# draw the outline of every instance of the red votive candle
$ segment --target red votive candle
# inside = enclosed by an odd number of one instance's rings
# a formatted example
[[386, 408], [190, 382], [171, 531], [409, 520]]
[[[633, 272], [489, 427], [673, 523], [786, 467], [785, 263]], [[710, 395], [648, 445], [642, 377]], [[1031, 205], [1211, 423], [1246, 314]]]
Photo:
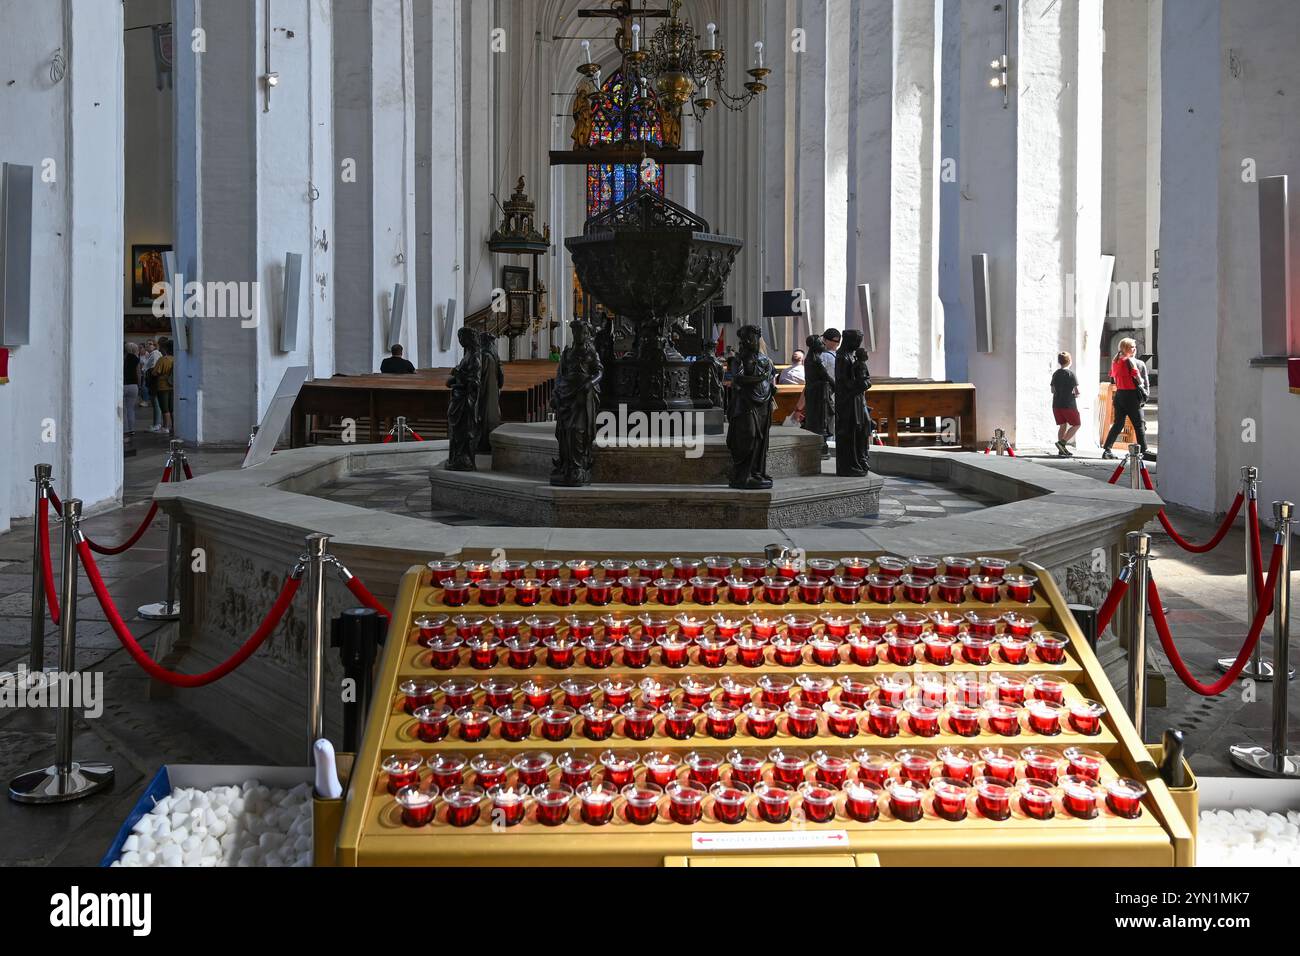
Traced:
[[639, 761], [639, 756], [636, 751], [623, 749], [609, 749], [601, 752], [598, 759], [604, 769], [603, 780], [620, 788], [634, 781], [636, 767]]
[[958, 701], [951, 701], [946, 706], [949, 726], [955, 734], [965, 737], [974, 737], [980, 734], [980, 709]]
[[508, 707], [514, 701], [514, 696], [518, 689], [518, 682], [509, 678], [489, 678], [481, 683], [480, 687], [484, 692], [484, 705], [493, 709]]
[[479, 559], [463, 561], [462, 566], [465, 570], [468, 580], [476, 585], [490, 577], [492, 566], [490, 561], [486, 561]]
[[760, 581], [762, 588], [763, 601], [768, 604], [777, 605], [789, 603], [792, 583], [790, 579], [780, 575], [763, 577]]
[[983, 775], [992, 779], [999, 780], [1009, 783], [1014, 782], [1016, 774], [1017, 754], [1008, 748], [993, 746], [980, 748], [979, 754], [983, 765]]
[[845, 795], [845, 814], [857, 822], [872, 822], [878, 818], [880, 800], [883, 792], [881, 785], [874, 782], [862, 780], [848, 780], [843, 788]]
[[[390, 794], [395, 794], [404, 788], [418, 786], [420, 769], [424, 762], [420, 755], [413, 753], [400, 753], [386, 756], [380, 767], [387, 776], [387, 789]], [[462, 769], [465, 763], [462, 759], [460, 766]], [[437, 778], [435, 773], [435, 787], [437, 784]]]
[[449, 579], [443, 583], [443, 604], [448, 607], [456, 608], [465, 606], [469, 603], [471, 588], [469, 580], [459, 581]]
[[892, 615], [885, 613], [881, 614], [868, 612], [864, 612], [857, 615], [859, 626], [859, 631], [862, 635], [880, 639], [884, 638], [893, 622]]
[[918, 692], [918, 699], [928, 706], [941, 709], [948, 698], [945, 674], [923, 670], [918, 672], [914, 682]]
[[641, 705], [657, 710], [668, 702], [674, 687], [673, 683], [653, 677], [647, 677], [639, 682]]
[[472, 668], [481, 670], [494, 668], [497, 663], [498, 651], [502, 643], [501, 639], [494, 635], [490, 636], [479, 635], [468, 639], [466, 643], [469, 663]]
[[703, 636], [696, 639], [698, 663], [704, 667], [717, 668], [724, 666], [727, 661], [727, 648], [731, 642], [727, 639], [718, 637]]
[[805, 563], [807, 573], [829, 583], [836, 575], [839, 568], [839, 562], [831, 559], [823, 558], [809, 558]]
[[649, 583], [645, 578], [628, 576], [619, 579], [618, 583], [621, 589], [622, 602], [627, 605], [638, 606], [645, 604], [648, 598]]
[[1030, 637], [1037, 623], [1038, 619], [1013, 612], [1008, 612], [1003, 617], [1007, 633], [1017, 637], [1026, 638]]
[[921, 576], [933, 578], [937, 576], [940, 562], [936, 557], [920, 555], [915, 555], [908, 558], [908, 569], [911, 574]]
[[595, 669], [603, 669], [612, 665], [614, 661], [614, 649], [618, 646], [618, 642], [612, 637], [603, 634], [584, 637], [581, 642], [584, 649], [584, 662], [586, 666]]
[[943, 575], [935, 578], [936, 595], [940, 601], [956, 604], [961, 604], [965, 598], [965, 587], [967, 583], [967, 578], [951, 575]]
[[881, 574], [868, 575], [866, 580], [867, 594], [870, 601], [874, 603], [884, 604], [893, 603], [897, 579]]
[[1082, 819], [1092, 819], [1098, 815], [1100, 801], [1107, 791], [1100, 783], [1090, 778], [1067, 774], [1061, 780], [1062, 804], [1065, 810], [1073, 816]]
[[637, 740], [646, 740], [654, 734], [654, 720], [657, 710], [646, 706], [628, 704], [621, 707], [620, 712], [624, 719], [623, 732], [628, 739]]
[[677, 626], [679, 634], [684, 638], [690, 640], [697, 640], [706, 634], [710, 622], [708, 618], [684, 612], [676, 615], [673, 619]]
[[853, 756], [858, 765], [857, 778], [863, 781], [870, 782], [883, 786], [888, 779], [890, 770], [893, 764], [893, 756], [888, 752], [863, 748], [854, 751]]
[[698, 604], [709, 606], [716, 604], [720, 598], [721, 578], [709, 576], [695, 576], [690, 579], [692, 601]]
[[634, 619], [629, 616], [617, 614], [606, 614], [601, 619], [604, 636], [619, 642], [630, 634]]
[[1058, 780], [1062, 754], [1053, 748], [1043, 747], [1027, 747], [1021, 750], [1021, 756], [1024, 766], [1023, 774], [1026, 779], [1036, 780], [1049, 784], [1056, 784]]
[[960, 636], [963, 660], [970, 664], [982, 666], [990, 664], [992, 660], [992, 647], [995, 642], [995, 638], [968, 631]]
[[653, 641], [642, 637], [630, 635], [621, 639], [623, 665], [630, 668], [639, 669], [649, 666], [651, 659], [651, 650], [654, 645]]
[[1069, 638], [1065, 635], [1057, 632], [1042, 631], [1033, 635], [1037, 656], [1041, 662], [1049, 664], [1062, 664], [1065, 660], [1065, 649], [1069, 642]]
[[877, 665], [881, 638], [865, 634], [857, 634], [850, 637], [848, 641], [848, 649], [849, 660], [856, 665], [866, 667]]
[[976, 560], [961, 556], [946, 556], [942, 559], [946, 575], [965, 578], [970, 578], [976, 566]]
[[546, 648], [546, 662], [548, 667], [555, 669], [566, 669], [575, 663], [577, 642], [566, 636], [558, 636], [546, 637], [542, 642]]
[[497, 709], [496, 713], [500, 723], [499, 733], [502, 739], [513, 742], [521, 741], [528, 738], [531, 732], [531, 724], [535, 711], [531, 706], [511, 707], [507, 706]]
[[537, 822], [545, 826], [558, 826], [567, 821], [571, 804], [574, 794], [570, 788], [560, 783], [552, 784], [538, 785], [532, 792]]
[[1068, 764], [1068, 773], [1077, 776], [1096, 780], [1100, 779], [1101, 770], [1105, 760], [1104, 756], [1097, 751], [1079, 747], [1069, 747], [1064, 750], [1064, 756]]
[[892, 555], [885, 555], [878, 558], [876, 562], [877, 573], [897, 579], [908, 571], [908, 563], [900, 557]]
[[707, 791], [694, 786], [680, 784], [675, 782], [669, 784], [665, 789], [668, 796], [669, 812], [670, 818], [676, 823], [688, 825], [696, 824], [702, 819], [704, 799], [708, 796]]
[[1068, 706], [1071, 726], [1079, 733], [1090, 736], [1098, 735], [1101, 730], [1101, 719], [1107, 709], [1098, 702], [1088, 699], [1078, 699], [1069, 701]]
[[446, 808], [446, 819], [449, 824], [456, 827], [468, 827], [478, 821], [485, 796], [484, 791], [477, 787], [469, 786], [456, 786], [442, 792], [442, 798]]
[[416, 709], [413, 715], [416, 721], [416, 735], [422, 742], [431, 743], [444, 739], [448, 733], [448, 725], [451, 714], [450, 709], [444, 706], [425, 705]]
[[662, 666], [675, 669], [685, 667], [689, 662], [690, 641], [681, 637], [678, 633], [670, 634], [657, 638], [660, 649], [660, 662]]
[[981, 815], [990, 820], [1003, 821], [1011, 817], [1011, 800], [1017, 786], [1011, 778], [990, 777], [986, 775], [975, 779], [976, 805]]
[[602, 693], [605, 706], [619, 709], [628, 702], [635, 687], [630, 681], [617, 677], [611, 677], [601, 681], [598, 686]]
[[794, 581], [799, 575], [803, 566], [801, 561], [791, 558], [778, 558], [771, 562], [777, 576]]
[[932, 578], [913, 574], [906, 574], [899, 579], [902, 587], [902, 593], [905, 600], [913, 603], [922, 604], [929, 602], [930, 590], [934, 582]]
[[711, 555], [703, 557], [703, 566], [710, 576], [721, 579], [730, 575], [736, 562], [735, 557], [724, 555]]
[[899, 731], [899, 709], [879, 701], [869, 704], [867, 711], [867, 726], [870, 733], [883, 738], [891, 738], [897, 736]]
[[775, 748], [769, 752], [768, 759], [773, 765], [772, 776], [773, 781], [777, 786], [787, 789], [794, 789], [805, 780], [805, 773], [808, 762], [808, 758], [801, 753], [781, 748]]
[[807, 614], [788, 614], [778, 620], [774, 618], [760, 621], [759, 616], [755, 615], [751, 620], [757, 633], [770, 637], [775, 637], [780, 623], [786, 624], [786, 635], [796, 642], [806, 642], [814, 636], [814, 630], [818, 620], [815, 615]]
[[816, 707], [826, 703], [830, 698], [830, 693], [835, 685], [834, 679], [830, 677], [811, 675], [806, 674], [797, 676], [796, 681], [800, 689], [799, 699], [804, 705]]
[[605, 825], [614, 819], [614, 804], [619, 794], [618, 788], [605, 782], [597, 784], [588, 782], [580, 785], [576, 790], [580, 805], [580, 814], [583, 822], [595, 826]]
[[508, 582], [504, 580], [483, 580], [478, 583], [478, 595], [479, 603], [485, 607], [497, 607], [506, 603]]
[[771, 643], [774, 663], [781, 666], [794, 667], [801, 665], [803, 661], [803, 655], [804, 643], [796, 640], [788, 635], [778, 635]]
[[431, 772], [434, 787], [441, 791], [460, 786], [464, 783], [464, 771], [467, 765], [467, 759], [457, 754], [445, 753], [431, 755], [427, 762]]
[[1033, 692], [1034, 697], [1052, 701], [1063, 704], [1067, 681], [1045, 675], [1032, 675], [1026, 683], [1029, 690]]
[[413, 827], [425, 826], [432, 821], [435, 814], [437, 791], [427, 792], [421, 791], [418, 786], [408, 786], [398, 790], [395, 796], [396, 801], [401, 810], [401, 817], [403, 824]]
[[414, 619], [413, 624], [418, 630], [417, 640], [419, 644], [428, 647], [432, 641], [445, 635], [448, 622], [448, 616], [444, 614], [431, 614], [429, 615], [422, 615]]
[[730, 783], [720, 783], [711, 788], [710, 793], [712, 800], [712, 812], [715, 819], [719, 822], [732, 825], [742, 823], [747, 817], [747, 803], [750, 796], [749, 788], [742, 784]]
[[818, 604], [825, 601], [830, 584], [827, 580], [814, 575], [805, 574], [797, 576], [796, 581], [799, 600], [804, 603]]
[[633, 567], [637, 576], [650, 581], [663, 576], [664, 569], [668, 566], [667, 560], [643, 558], [634, 562]]
[[777, 719], [781, 711], [774, 706], [751, 704], [744, 705], [743, 710], [746, 720], [746, 731], [750, 736], [760, 739], [768, 739], [776, 735], [777, 729]]
[[979, 707], [988, 695], [988, 687], [982, 683], [982, 675], [978, 673], [966, 672], [955, 672], [950, 677], [950, 688], [949, 695], [950, 699], [973, 707]]
[[936, 754], [942, 765], [942, 776], [970, 783], [974, 782], [977, 756], [974, 751], [963, 747], [949, 747], [940, 747]]
[[599, 563], [590, 559], [573, 559], [566, 562], [564, 566], [568, 569], [570, 579], [581, 582], [585, 582], [592, 577]]
[[982, 575], [977, 575], [970, 578], [971, 592], [972, 598], [977, 601], [990, 604], [995, 603], [999, 600], [1001, 579], [990, 578]]
[[1055, 787], [1040, 781], [1029, 779], [1023, 779], [1017, 785], [1017, 791], [1020, 797], [1020, 807], [1025, 814], [1032, 819], [1041, 820], [1051, 819], [1054, 815], [1054, 801]]
[[837, 576], [831, 579], [831, 593], [836, 602], [847, 605], [856, 604], [860, 599], [863, 586], [863, 580], [847, 576]]
[[604, 574], [605, 578], [616, 581], [632, 574], [633, 567], [631, 562], [623, 559], [605, 559], [600, 562], [600, 566]]
[[715, 739], [728, 739], [734, 736], [736, 732], [736, 724], [739, 712], [735, 707], [719, 703], [710, 702], [703, 709], [708, 734]]
[[904, 822], [918, 822], [923, 816], [922, 798], [925, 787], [909, 780], [899, 779], [891, 779], [886, 786], [889, 796], [890, 811], [894, 818]]
[[744, 635], [735, 638], [736, 652], [736, 663], [746, 667], [759, 667], [765, 663], [765, 649], [767, 645], [767, 639], [750, 635]]
[[917, 736], [924, 737], [932, 737], [938, 735], [940, 728], [940, 718], [943, 712], [941, 707], [934, 706], [916, 698], [904, 700], [904, 709], [908, 715], [908, 725], [911, 732]]
[[761, 702], [766, 706], [780, 708], [790, 701], [795, 682], [793, 678], [782, 674], [763, 674], [758, 681]]
[[593, 619], [571, 614], [564, 619], [568, 627], [568, 636], [572, 639], [582, 642], [589, 638], [594, 636], [596, 623]]
[[989, 683], [995, 689], [998, 699], [1007, 703], [1021, 705], [1025, 702], [1027, 681], [1018, 675], [995, 673], [989, 675]]
[[1107, 806], [1118, 816], [1130, 819], [1138, 818], [1141, 814], [1141, 801], [1147, 792], [1145, 785], [1135, 779], [1120, 777], [1106, 783]]
[[452, 678], [442, 682], [440, 688], [444, 695], [444, 703], [454, 711], [474, 705], [474, 693], [477, 688], [477, 682], [472, 679], [460, 678]]
[[678, 686], [683, 692], [684, 703], [699, 709], [709, 702], [717, 686], [717, 682], [710, 677], [694, 675], [687, 675], [678, 682]]
[[399, 691], [404, 695], [403, 708], [409, 714], [413, 714], [416, 709], [432, 703], [438, 687], [436, 682], [420, 678], [413, 678], [402, 681], [399, 685]]
[[670, 737], [680, 740], [688, 739], [694, 736], [696, 729], [695, 721], [699, 712], [697, 708], [689, 705], [680, 705], [669, 703], [662, 706], [660, 712], [664, 718], [664, 730]]
[[525, 621], [529, 629], [529, 634], [542, 641], [557, 636], [560, 622], [559, 617], [552, 615], [535, 615], [528, 617]]
[[745, 557], [740, 559], [739, 563], [740, 576], [751, 581], [757, 581], [768, 575], [769, 564], [766, 558]]
[[946, 666], [953, 663], [954, 655], [953, 650], [956, 640], [953, 636], [931, 631], [924, 636], [925, 657], [928, 663], [939, 666]]
[[586, 602], [592, 606], [604, 606], [610, 604], [613, 598], [613, 588], [614, 582], [609, 577], [596, 578], [592, 577], [586, 580]]
[[835, 789], [842, 787], [848, 778], [849, 771], [852, 765], [848, 757], [822, 750], [817, 750], [812, 755], [812, 761], [816, 767], [815, 774], [816, 780], [825, 786]]
[[454, 712], [459, 724], [459, 738], [468, 742], [476, 742], [486, 739], [489, 735], [491, 727], [490, 722], [494, 715], [493, 711], [487, 708], [475, 707], [465, 707]]
[[990, 730], [995, 734], [1006, 737], [1019, 735], [1021, 730], [1020, 719], [1020, 706], [999, 701], [987, 701], [984, 706], [986, 716]]
[[843, 569], [845, 576], [862, 581], [869, 575], [871, 566], [870, 560], [862, 557], [845, 557], [840, 559], [840, 565]]
[[540, 643], [539, 639], [530, 634], [510, 637], [505, 640], [508, 666], [514, 669], [528, 669], [536, 665], [536, 648]]
[[756, 798], [755, 805], [759, 818], [769, 823], [779, 824], [789, 820], [791, 813], [791, 791], [782, 787], [767, 783], [758, 783], [753, 790]]
[[828, 732], [837, 737], [846, 739], [854, 737], [858, 734], [861, 711], [859, 707], [843, 701], [828, 701], [822, 704], [822, 709], [826, 716], [827, 728]]
[[953, 778], [943, 777], [933, 781], [931, 787], [933, 794], [933, 809], [938, 816], [951, 822], [959, 821], [967, 817], [968, 799], [972, 788], [968, 782]]
[[727, 753], [726, 757], [730, 770], [730, 780], [735, 783], [740, 783], [751, 787], [760, 781], [766, 760], [765, 756], [758, 752], [733, 749]]
[[568, 738], [572, 731], [572, 724], [577, 715], [572, 708], [561, 706], [553, 706], [544, 708], [538, 712], [540, 734], [545, 739], [553, 742], [557, 742]]
[[686, 581], [670, 578], [659, 578], [654, 581], [658, 603], [663, 606], [676, 606], [684, 603], [686, 592]]
[[684, 762], [688, 769], [688, 782], [693, 785], [705, 789], [720, 781], [724, 758], [720, 753], [712, 751], [691, 751], [684, 757]]
[[731, 603], [745, 605], [752, 604], [756, 596], [755, 580], [741, 576], [728, 576], [724, 580], [728, 590], [728, 599]]
[[512, 765], [516, 772], [516, 779], [517, 785], [532, 789], [547, 782], [554, 759], [550, 753], [539, 751], [520, 753], [512, 759]]
[[676, 782], [678, 774], [683, 762], [681, 756], [672, 751], [649, 751], [642, 756], [642, 763], [646, 769], [645, 780], [665, 788]]
[[672, 577], [682, 581], [688, 581], [693, 577], [698, 575], [703, 563], [702, 559], [674, 557], [669, 561]]
[[1005, 575], [1002, 581], [1006, 588], [1008, 600], [1020, 603], [1031, 603], [1033, 599], [1033, 591], [1038, 580], [1036, 576], [1019, 574], [1020, 575]]
[[514, 582], [527, 576], [529, 566], [527, 561], [509, 560], [497, 562], [497, 568], [500, 579], [507, 582]]
[[516, 604], [525, 607], [533, 607], [540, 603], [543, 584], [541, 580], [534, 578], [521, 578], [514, 581], [514, 600]]
[[438, 588], [443, 587], [447, 581], [454, 580], [461, 564], [456, 561], [446, 560], [428, 561], [427, 566], [431, 573], [431, 582], [433, 587]]
[[520, 636], [521, 620], [517, 617], [497, 614], [488, 618], [488, 624], [492, 627], [493, 633], [505, 641]]
[[928, 786], [932, 775], [934, 757], [928, 750], [904, 749], [897, 752], [896, 758], [899, 766], [899, 778], [917, 783], [923, 787]]
[[839, 701], [861, 707], [865, 707], [870, 699], [871, 691], [874, 686], [872, 682], [846, 675], [839, 678], [837, 682], [841, 690]]
[[892, 632], [886, 639], [888, 662], [898, 666], [912, 666], [916, 661], [916, 646], [920, 638]]
[[818, 709], [791, 701], [785, 705], [787, 731], [793, 736], [802, 739], [808, 739], [816, 736], [818, 731]]
[[542, 677], [533, 677], [523, 683], [520, 689], [529, 705], [537, 710], [550, 705], [553, 701], [553, 695], [556, 688], [556, 682], [548, 678]]
[[999, 655], [1005, 663], [1018, 666], [1027, 663], [1029, 658], [1029, 651], [1031, 643], [1030, 639], [1010, 634], [1006, 634], [998, 638], [999, 650]]
[[582, 785], [591, 781], [592, 777], [592, 772], [596, 764], [596, 759], [591, 757], [571, 752], [561, 754], [556, 760], [556, 764], [560, 770], [561, 782], [568, 786], [576, 791]]
[[483, 753], [471, 758], [470, 767], [475, 776], [474, 784], [485, 791], [504, 783], [506, 774], [510, 767], [510, 759], [501, 754], [491, 754]]
[[977, 560], [979, 567], [979, 574], [986, 577], [1001, 580], [1010, 564], [1009, 560], [988, 556], [978, 556]]
[[880, 702], [896, 708], [901, 708], [903, 700], [912, 684], [912, 678], [906, 673], [900, 672], [896, 673], [889, 672], [879, 674], [876, 678], [876, 685]]
[[1061, 712], [1065, 709], [1063, 704], [1039, 698], [1032, 698], [1025, 703], [1029, 727], [1037, 734], [1048, 736], [1058, 735], [1061, 731], [1060, 720]]
[[811, 662], [817, 665], [829, 667], [839, 665], [841, 640], [822, 635], [814, 638], [807, 642]]
[[670, 617], [653, 614], [643, 614], [638, 619], [641, 625], [642, 636], [652, 641], [668, 635], [672, 621]]
[[846, 614], [832, 613], [821, 614], [820, 619], [823, 625], [825, 636], [839, 642], [847, 640], [851, 635], [854, 618]]
[[729, 616], [720, 612], [712, 617], [715, 633], [720, 638], [733, 641], [740, 636], [745, 622], [743, 618]]
[[583, 718], [583, 734], [587, 739], [595, 741], [604, 741], [613, 735], [614, 721], [618, 714], [618, 710], [614, 708], [587, 703], [580, 708], [580, 712]]

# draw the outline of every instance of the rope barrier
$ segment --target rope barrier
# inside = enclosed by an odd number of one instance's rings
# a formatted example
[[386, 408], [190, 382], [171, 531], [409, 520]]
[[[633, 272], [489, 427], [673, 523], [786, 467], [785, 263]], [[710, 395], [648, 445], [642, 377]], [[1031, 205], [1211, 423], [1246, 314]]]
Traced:
[[1253, 497], [1248, 501], [1247, 532], [1251, 536], [1254, 545], [1251, 549], [1251, 570], [1252, 584], [1257, 600], [1262, 596], [1264, 588], [1264, 574], [1262, 560], [1262, 552], [1259, 545], [1260, 539], [1260, 528], [1258, 508], [1258, 501]]
[[1102, 635], [1110, 623], [1129, 586], [1129, 581], [1126, 575], [1121, 575], [1113, 583], [1109, 593], [1098, 611], [1097, 622], [1097, 634]]
[[47, 487], [48, 499], [55, 510], [56, 514], [62, 515], [63, 510], [61, 501], [52, 487]]
[[193, 480], [194, 476], [189, 463], [187, 459], [181, 458], [181, 464], [186, 480]]
[[133, 660], [152, 677], [173, 686], [191, 688], [210, 684], [233, 671], [252, 655], [279, 625], [301, 584], [301, 576], [288, 575], [272, 607], [252, 635], [223, 663], [201, 674], [195, 675], [180, 674], [164, 667], [149, 657], [130, 632], [107, 591], [88, 541], [82, 540], [77, 546], [85, 570], [94, 592], [115, 634]]
[[[100, 545], [86, 538], [86, 542], [90, 549], [102, 555], [115, 555], [120, 554], [128, 550], [137, 543], [151, 524], [158, 511], [158, 502], [154, 501], [140, 526], [124, 543], [114, 547]], [[170, 478], [172, 469], [169, 464], [164, 471], [159, 483], [166, 484]]]
[[[1181, 548], [1192, 553], [1206, 553], [1218, 546], [1229, 531], [1245, 499], [1243, 492], [1238, 492], [1223, 522], [1212, 538], [1204, 544], [1195, 544], [1186, 540], [1172, 526], [1162, 508], [1157, 516], [1165, 530], [1174, 542]], [[1141, 470], [1141, 478], [1145, 488], [1151, 491], [1155, 489], [1147, 469], [1144, 466]]]
[[343, 570], [345, 585], [352, 594], [365, 606], [374, 610], [387, 618], [391, 619], [391, 613], [368, 589], [358, 578]]
[[46, 505], [40, 512], [38, 533], [40, 537], [39, 542], [41, 549], [41, 568], [44, 588], [46, 595], [46, 602], [52, 622], [57, 626], [60, 622], [60, 612], [58, 594], [54, 581], [49, 533], [49, 518], [48, 513], [50, 501], [46, 498]]
[[1126, 462], [1122, 461], [1108, 480], [1108, 484], [1116, 484], [1122, 476], [1126, 466]]
[[1217, 681], [1211, 684], [1201, 684], [1191, 673], [1173, 642], [1168, 623], [1154, 578], [1148, 579], [1148, 601], [1155, 628], [1163, 649], [1175, 671], [1189, 689], [1202, 696], [1217, 696], [1234, 683], [1248, 662], [1261, 635], [1264, 625], [1272, 610], [1273, 594], [1280, 572], [1283, 547], [1278, 543], [1273, 550], [1267, 578], [1257, 611], [1244, 645], [1229, 670]]

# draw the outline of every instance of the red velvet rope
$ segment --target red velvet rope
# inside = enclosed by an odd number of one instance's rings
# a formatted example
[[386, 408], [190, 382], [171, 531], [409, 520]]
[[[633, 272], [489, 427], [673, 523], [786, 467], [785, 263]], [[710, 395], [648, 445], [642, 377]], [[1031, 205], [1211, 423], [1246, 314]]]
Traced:
[[1007, 449], [1008, 455], [1011, 457], [1017, 457], [1013, 446], [1009, 445], [1008, 444]]
[[185, 475], [186, 480], [193, 480], [194, 476], [190, 466], [186, 459], [182, 458], [181, 462], [184, 475]]
[[[1206, 553], [1218, 546], [1229, 531], [1245, 499], [1243, 492], [1238, 492], [1222, 524], [1213, 537], [1207, 543], [1198, 545], [1188, 541], [1178, 534], [1169, 521], [1163, 509], [1157, 515], [1162, 525], [1173, 541], [1181, 548], [1192, 553]], [[1143, 483], [1147, 490], [1155, 490], [1148, 471], [1142, 467], [1141, 474]]]
[[1113, 583], [1109, 593], [1098, 611], [1097, 624], [1097, 634], [1099, 635], [1105, 632], [1118, 606], [1126, 592], [1129, 584], [1128, 580], [1123, 578], [1117, 578]]
[[62, 515], [62, 503], [52, 487], [47, 490], [48, 498], [54, 509], [57, 514]]
[[425, 440], [413, 429], [408, 429], [413, 437], [417, 441], [422, 442]]
[[1262, 552], [1260, 546], [1260, 529], [1257, 499], [1251, 498], [1248, 503], [1247, 532], [1251, 537], [1253, 544], [1251, 551], [1251, 569], [1252, 583], [1257, 600], [1262, 596], [1264, 585], [1264, 575], [1262, 563]]
[[1202, 684], [1191, 674], [1173, 642], [1156, 583], [1153, 578], [1148, 580], [1148, 600], [1155, 628], [1163, 649], [1175, 671], [1189, 689], [1202, 696], [1217, 696], [1234, 683], [1248, 662], [1261, 635], [1264, 625], [1272, 609], [1274, 588], [1280, 573], [1283, 546], [1276, 544], [1273, 550], [1266, 582], [1255, 616], [1245, 642], [1231, 668], [1217, 681], [1212, 684]]
[[1108, 480], [1108, 484], [1116, 484], [1124, 472], [1126, 464], [1125, 462], [1121, 462]]
[[39, 530], [41, 550], [41, 567], [47, 606], [52, 622], [57, 626], [60, 622], [60, 611], [58, 597], [53, 575], [49, 531], [49, 518], [48, 513], [50, 501], [46, 498], [46, 503], [39, 513]]
[[92, 588], [115, 634], [133, 660], [152, 677], [173, 686], [191, 688], [207, 685], [232, 672], [257, 650], [278, 626], [301, 584], [301, 578], [287, 577], [270, 610], [254, 632], [228, 660], [206, 672], [196, 675], [181, 674], [163, 667], [149, 657], [130, 632], [108, 593], [87, 542], [78, 543], [78, 550]]
[[345, 584], [348, 589], [363, 605], [376, 611], [391, 620], [391, 612], [385, 608], [356, 576], [347, 577]]
[[[158, 510], [158, 503], [154, 501], [141, 524], [130, 538], [120, 545], [113, 547], [102, 546], [86, 538], [86, 542], [91, 550], [103, 555], [116, 555], [124, 552], [136, 544], [151, 524]], [[170, 478], [172, 469], [169, 464], [164, 470], [160, 483], [166, 484]]]

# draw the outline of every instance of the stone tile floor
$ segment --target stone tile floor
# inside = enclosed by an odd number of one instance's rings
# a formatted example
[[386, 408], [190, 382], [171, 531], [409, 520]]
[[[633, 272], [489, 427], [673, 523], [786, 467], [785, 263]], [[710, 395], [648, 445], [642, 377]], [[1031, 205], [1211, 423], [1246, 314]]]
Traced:
[[[217, 725], [201, 720], [171, 697], [159, 693], [119, 648], [83, 578], [79, 589], [78, 666], [105, 673], [105, 712], [100, 719], [75, 721], [74, 755], [110, 761], [118, 770], [116, 787], [103, 795], [60, 807], [24, 807], [0, 799], [0, 865], [96, 864], [150, 776], [165, 762], [258, 763], [266, 759]], [[1242, 568], [1243, 531], [1235, 528], [1222, 546], [1211, 555], [1187, 555], [1177, 551], [1155, 522], [1155, 570], [1178, 642], [1193, 671], [1205, 681], [1215, 676], [1215, 660], [1239, 648], [1245, 621], [1245, 577]], [[1193, 767], [1201, 774], [1235, 774], [1225, 755], [1229, 743], [1268, 740], [1272, 687], [1239, 685], [1220, 697], [1206, 700], [1183, 688], [1154, 642], [1152, 652], [1169, 676], [1169, 706], [1151, 710], [1149, 739], [1157, 739], [1166, 725], [1186, 729]], [[0, 671], [10, 671], [28, 658], [31, 521], [0, 537]], [[133, 617], [132, 608], [162, 598], [165, 521], [160, 519], [129, 554], [101, 559], [101, 567], [119, 605]], [[167, 451], [164, 438], [140, 432], [139, 455], [126, 463], [126, 507], [87, 519], [86, 530], [97, 541], [116, 542], [131, 532], [142, 517]], [[0, 710], [0, 778], [52, 761], [54, 718], [52, 711]], [[899, 522], [959, 509], [985, 506], [970, 494], [894, 481], [887, 487], [879, 520]], [[238, 466], [240, 451], [203, 451], [189, 455], [197, 474]], [[1042, 463], [1105, 479], [1114, 465], [1096, 460], [1043, 458]], [[1202, 541], [1212, 532], [1211, 523], [1174, 512], [1172, 518], [1181, 533]], [[428, 502], [427, 485], [393, 497], [394, 506], [415, 514]], [[162, 627], [131, 620], [132, 630], [148, 650]], [[57, 632], [46, 627], [46, 664], [56, 662]], [[1293, 727], [1300, 727], [1300, 694], [1291, 707]], [[347, 488], [359, 498], [392, 490]]]

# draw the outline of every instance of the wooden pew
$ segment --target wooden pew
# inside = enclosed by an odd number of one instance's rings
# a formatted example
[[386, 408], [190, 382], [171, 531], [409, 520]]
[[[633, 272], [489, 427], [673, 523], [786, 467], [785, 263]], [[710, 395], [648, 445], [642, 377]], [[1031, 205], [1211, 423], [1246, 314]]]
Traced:
[[[881, 437], [889, 445], [900, 445], [900, 437], [907, 437], [906, 433], [900, 435], [899, 421], [914, 419], [955, 419], [958, 424], [961, 449], [969, 451], [977, 450], [976, 398], [974, 385], [967, 383], [906, 381], [877, 381], [867, 393], [867, 401], [874, 420], [886, 427]], [[794, 411], [804, 387], [800, 385], [778, 385], [773, 424], [780, 424]], [[920, 433], [929, 436], [935, 433]]]

